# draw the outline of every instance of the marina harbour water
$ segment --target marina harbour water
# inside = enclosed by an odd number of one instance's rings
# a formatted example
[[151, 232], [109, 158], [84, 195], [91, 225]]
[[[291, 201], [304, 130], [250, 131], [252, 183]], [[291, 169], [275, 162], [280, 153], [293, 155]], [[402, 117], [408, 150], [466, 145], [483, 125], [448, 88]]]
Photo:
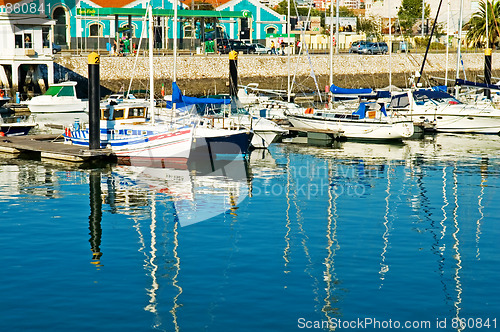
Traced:
[[254, 331], [411, 329], [437, 331], [496, 330], [500, 321], [500, 254], [500, 204], [500, 140], [499, 136], [441, 134], [399, 144], [337, 143], [332, 147], [318, 147], [296, 144], [273, 144], [268, 151], [254, 151], [248, 159], [219, 160], [211, 164], [189, 165], [189, 169], [113, 165], [102, 169], [84, 170], [59, 164], [0, 158], [0, 247], [1, 255], [0, 292], [0, 331]]

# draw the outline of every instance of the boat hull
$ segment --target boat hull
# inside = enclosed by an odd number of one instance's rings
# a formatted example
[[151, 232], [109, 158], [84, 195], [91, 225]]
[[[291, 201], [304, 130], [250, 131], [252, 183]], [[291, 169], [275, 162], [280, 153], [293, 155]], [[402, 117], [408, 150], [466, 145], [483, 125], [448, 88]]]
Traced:
[[373, 140], [395, 140], [412, 137], [414, 131], [414, 126], [412, 121], [408, 120], [401, 121], [395, 120], [391, 122], [387, 121], [363, 121], [340, 119], [331, 119], [302, 115], [289, 115], [289, 120], [294, 127], [310, 129], [325, 130], [329, 130], [341, 132], [343, 137], [348, 139]]
[[[116, 155], [119, 161], [129, 163], [133, 160], [139, 161], [142, 160], [159, 160], [168, 164], [186, 163], [190, 155], [193, 133], [192, 128], [183, 128], [178, 130], [167, 132], [168, 131], [145, 134], [119, 135], [118, 131], [106, 129], [101, 129], [100, 144], [101, 148], [107, 148], [112, 150]], [[76, 145], [89, 146], [88, 130], [76, 130], [71, 132], [71, 136], [65, 136], [66, 140]]]
[[466, 114], [458, 114], [432, 111], [422, 112], [415, 111], [408, 114], [417, 122], [426, 122], [435, 124], [433, 130], [438, 132], [461, 133], [500, 134], [500, 116], [488, 116], [484, 114], [476, 114], [472, 113]]
[[15, 123], [11, 124], [1, 124], [0, 127], [0, 132], [1, 132], [6, 136], [14, 136], [27, 135], [31, 129], [35, 127], [36, 126], [34, 123], [26, 124], [21, 123], [17, 124], [18, 123]]

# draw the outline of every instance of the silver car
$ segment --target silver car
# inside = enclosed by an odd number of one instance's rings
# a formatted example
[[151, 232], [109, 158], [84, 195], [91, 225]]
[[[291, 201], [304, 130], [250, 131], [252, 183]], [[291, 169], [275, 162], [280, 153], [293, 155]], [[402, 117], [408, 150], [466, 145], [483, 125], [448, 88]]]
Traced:
[[258, 43], [249, 43], [247, 44], [255, 47], [255, 53], [260, 54], [270, 54], [272, 53], [271, 49], [262, 44]]

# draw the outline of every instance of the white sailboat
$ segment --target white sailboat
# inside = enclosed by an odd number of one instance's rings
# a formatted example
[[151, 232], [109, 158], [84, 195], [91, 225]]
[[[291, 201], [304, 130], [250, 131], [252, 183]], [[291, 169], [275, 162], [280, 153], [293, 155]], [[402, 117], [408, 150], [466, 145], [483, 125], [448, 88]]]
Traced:
[[490, 104], [465, 104], [444, 92], [428, 90], [415, 90], [396, 95], [391, 99], [390, 109], [395, 111], [401, 114], [405, 114], [413, 119], [414, 122], [425, 122], [434, 124], [434, 130], [438, 132], [466, 133], [496, 134], [500, 133], [500, 110], [495, 108]]
[[[151, 92], [149, 105], [135, 102], [111, 103], [102, 105], [100, 111], [100, 145], [111, 149], [118, 157], [120, 162], [129, 163], [135, 160], [158, 160], [169, 165], [186, 164], [190, 155], [193, 136], [193, 127], [189, 117], [170, 122], [156, 122], [154, 111], [154, 96]], [[89, 145], [89, 129], [74, 128], [64, 134], [66, 142], [73, 144], [87, 146]], [[148, 10], [150, 29], [149, 47], [150, 69], [150, 90], [154, 91], [152, 58], [153, 54], [153, 27], [152, 8], [150, 4]], [[151, 112], [150, 117], [151, 121], [147, 121], [147, 112]]]

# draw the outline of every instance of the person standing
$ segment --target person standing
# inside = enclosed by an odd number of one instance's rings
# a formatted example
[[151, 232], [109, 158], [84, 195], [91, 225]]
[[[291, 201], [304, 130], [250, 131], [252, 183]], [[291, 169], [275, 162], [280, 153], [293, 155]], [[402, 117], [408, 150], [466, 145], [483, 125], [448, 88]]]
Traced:
[[274, 41], [271, 41], [271, 54], [275, 54], [276, 56], [276, 47]]

